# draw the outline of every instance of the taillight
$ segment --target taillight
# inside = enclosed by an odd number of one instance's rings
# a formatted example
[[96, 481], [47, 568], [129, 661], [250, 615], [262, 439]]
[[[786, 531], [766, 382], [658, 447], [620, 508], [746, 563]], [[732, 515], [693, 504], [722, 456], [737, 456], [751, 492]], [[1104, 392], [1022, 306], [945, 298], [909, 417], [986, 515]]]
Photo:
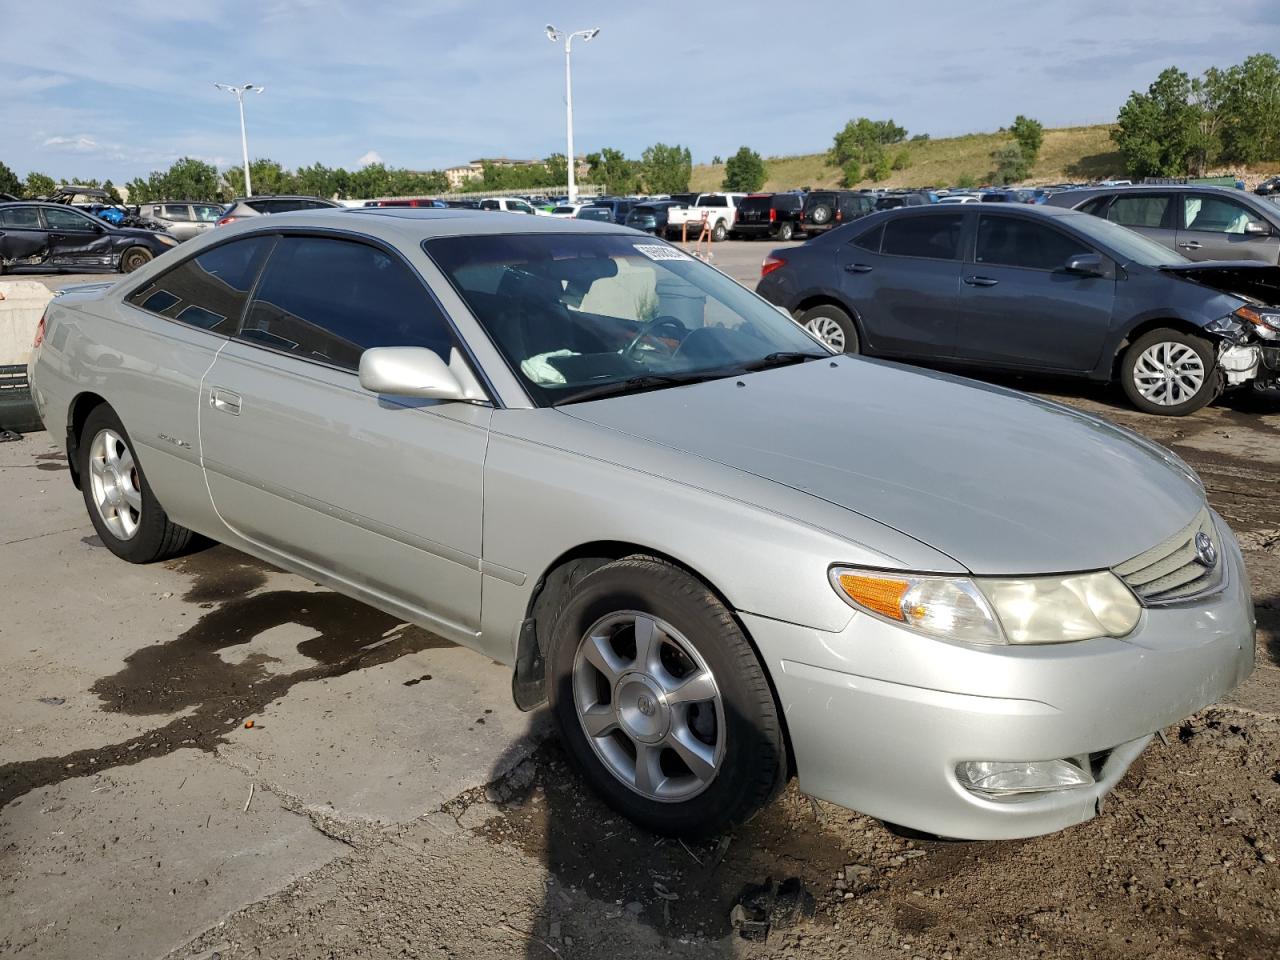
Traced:
[[223, 226], [235, 222], [238, 218], [234, 216], [225, 216], [217, 221], [216, 226]]
[[777, 213], [776, 209], [771, 208], [769, 212], [769, 219], [771, 223], [776, 222], [777, 217]]
[[837, 210], [834, 218], [836, 222], [841, 222], [843, 218], [842, 211]]
[[763, 259], [761, 269], [761, 276], [762, 278], [772, 272], [784, 266], [786, 262], [784, 259], [770, 254]]
[[32, 345], [33, 349], [39, 347], [42, 343], [45, 336], [46, 324], [46, 320], [47, 312], [40, 317], [36, 327]]

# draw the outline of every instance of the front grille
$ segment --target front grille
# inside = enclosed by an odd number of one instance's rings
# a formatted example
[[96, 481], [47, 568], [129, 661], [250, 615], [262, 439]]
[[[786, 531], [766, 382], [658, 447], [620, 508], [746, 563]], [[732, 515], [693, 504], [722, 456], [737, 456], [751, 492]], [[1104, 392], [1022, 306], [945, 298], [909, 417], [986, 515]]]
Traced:
[[[1149, 550], [1117, 566], [1114, 570], [1146, 605], [1153, 605], [1184, 600], [1214, 591], [1222, 584], [1223, 552], [1207, 507], [1185, 528]], [[1216, 562], [1208, 568], [1197, 557], [1196, 537], [1200, 533], [1207, 534], [1218, 553]]]

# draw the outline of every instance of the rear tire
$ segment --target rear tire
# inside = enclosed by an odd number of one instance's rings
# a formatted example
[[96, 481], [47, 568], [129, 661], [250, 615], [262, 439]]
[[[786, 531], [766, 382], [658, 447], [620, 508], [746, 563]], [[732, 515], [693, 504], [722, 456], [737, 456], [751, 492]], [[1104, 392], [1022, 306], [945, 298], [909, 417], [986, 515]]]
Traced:
[[1160, 328], [1143, 335], [1130, 346], [1123, 357], [1120, 374], [1122, 387], [1133, 405], [1144, 412], [1165, 416], [1185, 416], [1200, 409], [1212, 401], [1221, 391], [1221, 375], [1217, 368], [1214, 345], [1203, 338], [1171, 328]]
[[807, 214], [809, 220], [818, 226], [824, 226], [831, 221], [834, 212], [831, 206], [825, 203], [820, 203], [815, 205]]
[[155, 257], [150, 251], [142, 247], [131, 247], [124, 251], [120, 259], [120, 272], [128, 274], [133, 272], [150, 262]]
[[714, 242], [722, 242], [728, 237], [729, 231], [724, 222], [720, 221], [715, 224], [711, 232], [711, 240]]
[[109, 406], [103, 404], [90, 411], [78, 441], [77, 453], [82, 493], [89, 516], [102, 543], [117, 556], [131, 563], [148, 563], [177, 555], [191, 546], [193, 532], [171, 522], [149, 486], [128, 435], [119, 418]]
[[851, 316], [839, 307], [828, 304], [823, 304], [804, 311], [798, 318], [798, 322], [807, 330], [832, 348], [846, 354], [855, 355], [860, 353], [860, 341], [857, 327]]
[[776, 236], [777, 241], [786, 242], [792, 240], [794, 229], [791, 223], [784, 222], [778, 229]]
[[577, 583], [556, 618], [550, 649], [550, 700], [566, 749], [590, 784], [612, 808], [652, 832], [677, 836], [715, 835], [745, 820], [777, 794], [785, 781], [787, 761], [780, 720], [765, 672], [734, 617], [707, 586], [679, 568], [653, 557], [633, 556], [598, 567]]

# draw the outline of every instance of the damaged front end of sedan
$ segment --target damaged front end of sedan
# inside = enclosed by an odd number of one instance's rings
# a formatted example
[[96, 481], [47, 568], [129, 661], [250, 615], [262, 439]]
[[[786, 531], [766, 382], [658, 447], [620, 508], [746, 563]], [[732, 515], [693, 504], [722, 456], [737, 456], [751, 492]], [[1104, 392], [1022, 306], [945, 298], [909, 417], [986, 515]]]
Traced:
[[1171, 265], [1161, 268], [1167, 272], [1245, 301], [1232, 312], [1212, 321], [1204, 327], [1205, 332], [1218, 336], [1217, 364], [1222, 376], [1223, 387], [1227, 389], [1251, 384], [1257, 389], [1280, 389], [1280, 267], [1254, 262], [1204, 262]]

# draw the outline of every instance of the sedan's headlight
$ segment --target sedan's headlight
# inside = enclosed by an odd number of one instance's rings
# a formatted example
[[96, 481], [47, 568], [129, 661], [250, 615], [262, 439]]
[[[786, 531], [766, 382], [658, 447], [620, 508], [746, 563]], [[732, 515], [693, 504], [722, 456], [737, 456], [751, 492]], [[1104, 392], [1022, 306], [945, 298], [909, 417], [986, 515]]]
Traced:
[[1275, 340], [1280, 339], [1280, 311], [1261, 309], [1246, 305], [1238, 308], [1232, 315], [1250, 324], [1254, 333], [1261, 338], [1269, 340]]
[[1068, 642], [1107, 636], [1123, 637], [1133, 630], [1141, 616], [1141, 606], [1130, 590], [1110, 571], [1062, 576], [1022, 578], [961, 578], [837, 567], [831, 569], [831, 582], [841, 596], [857, 609], [942, 639], [981, 644], [1040, 644]]
[[163, 235], [157, 235], [157, 239], [162, 243], [168, 246], [177, 246], [179, 242], [178, 240], [172, 237]]

